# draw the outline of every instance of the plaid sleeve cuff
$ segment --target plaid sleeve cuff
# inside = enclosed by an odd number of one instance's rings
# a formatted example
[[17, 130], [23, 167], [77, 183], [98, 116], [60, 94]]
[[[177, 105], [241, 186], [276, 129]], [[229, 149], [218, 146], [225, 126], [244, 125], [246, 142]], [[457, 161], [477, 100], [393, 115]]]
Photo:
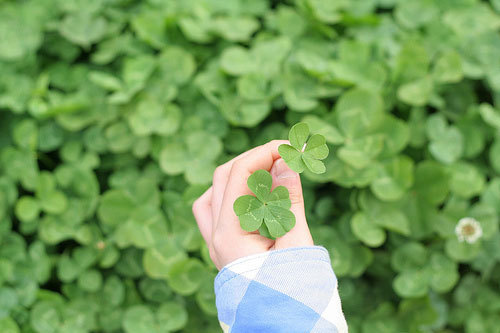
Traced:
[[240, 259], [226, 266], [220, 271], [215, 280], [216, 303], [220, 323], [225, 332], [291, 332], [312, 332], [317, 333], [322, 332], [343, 333], [347, 332], [347, 325], [341, 307], [337, 286], [337, 280], [331, 266], [329, 255], [325, 248], [317, 246], [310, 247], [299, 247], [266, 252]]

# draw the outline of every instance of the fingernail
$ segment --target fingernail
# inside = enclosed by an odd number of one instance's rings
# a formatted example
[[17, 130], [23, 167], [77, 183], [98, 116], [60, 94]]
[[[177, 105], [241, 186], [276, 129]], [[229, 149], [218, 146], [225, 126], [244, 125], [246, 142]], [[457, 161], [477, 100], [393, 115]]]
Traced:
[[275, 163], [276, 171], [276, 175], [277, 179], [283, 179], [296, 178], [298, 174], [289, 168], [284, 161], [285, 160], [280, 159]]

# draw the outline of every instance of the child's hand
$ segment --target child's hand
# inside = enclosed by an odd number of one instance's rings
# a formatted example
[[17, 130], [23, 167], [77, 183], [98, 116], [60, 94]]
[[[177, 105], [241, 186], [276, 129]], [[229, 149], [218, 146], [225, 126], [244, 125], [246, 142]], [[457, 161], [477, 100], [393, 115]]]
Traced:
[[[270, 250], [301, 246], [312, 246], [313, 242], [305, 216], [303, 196], [299, 174], [291, 170], [280, 157], [278, 151], [279, 145], [290, 142], [283, 140], [275, 140], [244, 153], [216, 169], [213, 179], [213, 186], [206, 191], [193, 205], [193, 212], [203, 237], [209, 248], [211, 258], [219, 270], [236, 259]], [[291, 210], [296, 216], [296, 226], [283, 237], [273, 240], [264, 237], [256, 232], [250, 233], [241, 229], [238, 217], [234, 214], [233, 205], [235, 200], [242, 195], [252, 194], [247, 185], [247, 179], [254, 172], [260, 169], [269, 170], [273, 178], [273, 188], [281, 185], [286, 187], [289, 191], [292, 204]]]

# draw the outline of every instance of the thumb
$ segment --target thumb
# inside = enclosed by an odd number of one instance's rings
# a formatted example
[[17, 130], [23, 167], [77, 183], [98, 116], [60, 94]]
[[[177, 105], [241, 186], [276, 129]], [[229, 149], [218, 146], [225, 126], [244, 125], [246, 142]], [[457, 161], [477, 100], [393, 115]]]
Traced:
[[289, 191], [291, 203], [291, 210], [294, 214], [296, 219], [296, 225], [291, 231], [284, 236], [276, 240], [275, 249], [299, 246], [305, 246], [314, 245], [310, 234], [305, 215], [305, 210], [301, 182], [299, 174], [290, 169], [286, 164], [284, 160], [280, 158], [274, 162], [273, 166], [270, 172], [273, 178], [273, 188], [280, 186], [286, 187]]

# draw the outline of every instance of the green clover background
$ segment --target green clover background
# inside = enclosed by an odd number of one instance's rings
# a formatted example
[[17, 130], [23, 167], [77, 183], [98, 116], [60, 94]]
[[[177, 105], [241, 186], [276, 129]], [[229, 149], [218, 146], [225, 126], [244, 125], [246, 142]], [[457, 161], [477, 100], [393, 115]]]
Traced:
[[[500, 264], [500, 0], [333, 0], [232, 0], [148, 1], [130, 0], [4, 0], [0, 2], [0, 332], [61, 333], [220, 332], [212, 283], [217, 273], [192, 213], [192, 203], [210, 187], [214, 168], [252, 148], [277, 139], [288, 139], [292, 125], [303, 123], [281, 155], [301, 176], [307, 221], [315, 242], [329, 250], [350, 332], [358, 333], [415, 332], [498, 332]], [[271, 192], [268, 177], [262, 177], [267, 192], [254, 191], [241, 210], [254, 207], [260, 219], [247, 218], [248, 224], [270, 237], [281, 235], [292, 223], [284, 189]], [[482, 236], [473, 243], [461, 242], [454, 231], [459, 221], [469, 216], [481, 225]]]

